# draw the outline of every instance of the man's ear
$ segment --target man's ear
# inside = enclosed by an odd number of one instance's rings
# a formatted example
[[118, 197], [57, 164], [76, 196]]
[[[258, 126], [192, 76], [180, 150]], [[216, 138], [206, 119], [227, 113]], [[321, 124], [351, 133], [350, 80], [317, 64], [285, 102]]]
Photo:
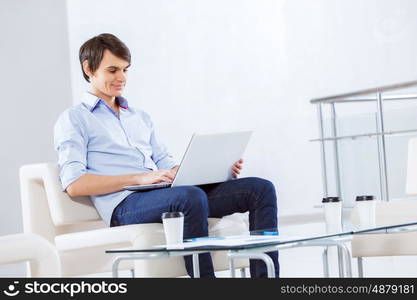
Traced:
[[88, 60], [84, 60], [82, 64], [84, 72], [88, 75], [87, 76], [91, 78], [93, 74], [90, 69], [89, 66]]

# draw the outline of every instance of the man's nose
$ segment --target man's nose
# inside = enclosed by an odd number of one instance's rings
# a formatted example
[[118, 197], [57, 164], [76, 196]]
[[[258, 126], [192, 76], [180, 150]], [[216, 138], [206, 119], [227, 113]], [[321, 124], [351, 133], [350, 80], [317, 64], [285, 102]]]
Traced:
[[126, 74], [122, 71], [120, 72], [118, 72], [117, 75], [117, 80], [121, 82], [125, 82], [126, 80]]

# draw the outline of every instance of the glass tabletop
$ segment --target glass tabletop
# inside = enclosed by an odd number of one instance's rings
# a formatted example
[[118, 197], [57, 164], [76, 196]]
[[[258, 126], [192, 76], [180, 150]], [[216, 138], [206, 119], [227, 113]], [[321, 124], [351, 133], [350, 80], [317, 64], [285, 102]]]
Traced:
[[287, 244], [304, 243], [311, 243], [323, 241], [336, 240], [346, 237], [347, 238], [355, 235], [374, 234], [382, 234], [406, 232], [417, 231], [417, 219], [416, 222], [371, 226], [365, 226], [355, 225], [349, 222], [342, 225], [340, 229], [334, 232], [317, 231], [299, 235], [286, 235], [279, 232], [276, 228], [251, 231], [244, 234], [225, 236], [213, 236], [190, 239], [186, 239], [183, 243], [170, 245], [158, 245], [147, 248], [130, 247], [117, 249], [111, 249], [104, 251], [107, 253], [134, 253], [157, 252], [177, 252], [200, 251], [237, 250], [241, 250], [283, 245]]

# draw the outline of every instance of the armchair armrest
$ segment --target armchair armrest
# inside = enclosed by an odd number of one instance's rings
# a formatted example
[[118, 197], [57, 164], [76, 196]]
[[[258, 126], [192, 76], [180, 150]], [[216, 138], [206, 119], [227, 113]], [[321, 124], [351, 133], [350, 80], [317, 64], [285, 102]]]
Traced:
[[14, 263], [27, 261], [31, 262], [31, 268], [30, 272], [32, 277], [61, 277], [61, 267], [58, 253], [54, 245], [44, 238], [35, 234], [27, 234], [23, 233], [21, 234], [15, 234], [3, 236], [0, 237], [0, 264]]

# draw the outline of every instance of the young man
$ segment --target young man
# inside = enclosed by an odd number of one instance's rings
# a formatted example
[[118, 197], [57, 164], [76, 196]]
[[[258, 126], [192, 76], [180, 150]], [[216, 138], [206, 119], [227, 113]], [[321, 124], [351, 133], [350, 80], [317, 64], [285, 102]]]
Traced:
[[[169, 211], [180, 211], [184, 213], [184, 238], [208, 236], [207, 217], [221, 217], [237, 212], [249, 212], [250, 230], [277, 228], [277, 201], [275, 189], [272, 183], [264, 179], [252, 177], [237, 179], [244, 161], [240, 160], [231, 166], [234, 179], [223, 183], [198, 186], [184, 186], [140, 192], [124, 191], [123, 186], [149, 184], [172, 181], [178, 168], [171, 156], [156, 135], [153, 124], [148, 114], [130, 106], [127, 100], [121, 96], [127, 81], [127, 72], [131, 62], [130, 51], [122, 41], [110, 34], [101, 34], [85, 42], [80, 48], [79, 55], [83, 76], [90, 84], [90, 91], [84, 94], [81, 104], [75, 105], [62, 113], [56, 123], [54, 130], [54, 141], [59, 160], [60, 178], [63, 188], [71, 197], [89, 195], [103, 220], [110, 226], [132, 224], [161, 222], [161, 213]], [[215, 277], [210, 254], [201, 254], [200, 259], [200, 276]], [[250, 261], [251, 277], [266, 277], [266, 271], [264, 263], [260, 261]], [[277, 278], [279, 275], [278, 252], [269, 253], [275, 264]], [[185, 261], [188, 274], [193, 277], [191, 257], [187, 256]]]

